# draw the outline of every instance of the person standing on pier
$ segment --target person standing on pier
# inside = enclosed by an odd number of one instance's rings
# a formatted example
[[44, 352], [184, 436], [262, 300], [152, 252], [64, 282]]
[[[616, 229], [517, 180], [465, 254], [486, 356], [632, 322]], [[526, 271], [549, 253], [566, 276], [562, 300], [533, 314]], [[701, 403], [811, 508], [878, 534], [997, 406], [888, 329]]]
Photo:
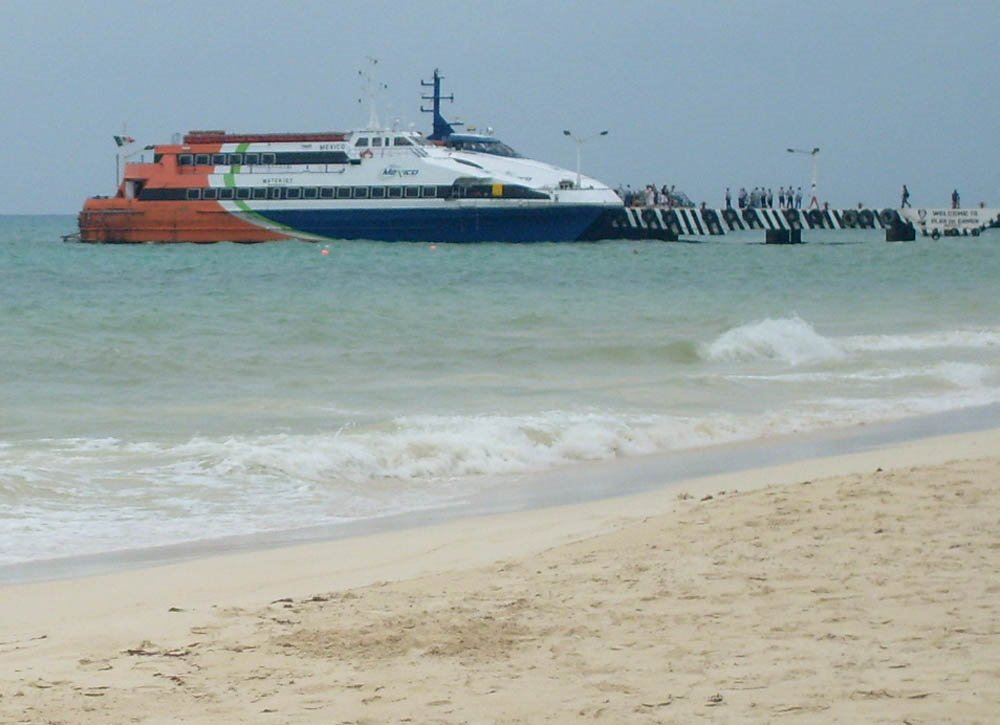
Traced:
[[808, 209], [812, 209], [814, 208], [818, 209], [820, 207], [817, 194], [817, 186], [814, 181], [811, 185], [811, 196]]
[[952, 209], [960, 209], [960, 198], [957, 189], [954, 189], [951, 197], [952, 203]]
[[727, 186], [725, 193], [725, 207], [728, 211], [732, 209], [730, 188]]
[[911, 205], [909, 201], [910, 194], [906, 184], [903, 184], [902, 189], [901, 208], [910, 207]]

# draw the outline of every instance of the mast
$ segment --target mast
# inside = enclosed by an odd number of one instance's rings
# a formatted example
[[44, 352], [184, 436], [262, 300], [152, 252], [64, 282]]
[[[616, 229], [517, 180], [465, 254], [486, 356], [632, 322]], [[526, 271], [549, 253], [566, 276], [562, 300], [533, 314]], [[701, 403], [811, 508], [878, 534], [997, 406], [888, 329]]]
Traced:
[[[446, 120], [440, 113], [440, 101], [445, 100], [454, 101], [453, 95], [442, 96], [440, 89], [441, 76], [438, 69], [433, 70], [433, 79], [430, 83], [421, 79], [421, 86], [434, 88], [431, 96], [422, 95], [420, 99], [432, 101], [432, 106], [429, 110], [422, 105], [420, 111], [433, 113], [433, 128], [428, 140], [442, 140], [454, 133], [453, 125]], [[461, 125], [457, 121], [455, 125]]]
[[381, 130], [376, 108], [377, 102], [376, 96], [378, 91], [387, 88], [386, 85], [378, 81], [375, 75], [375, 67], [378, 63], [377, 59], [371, 56], [366, 56], [370, 67], [366, 70], [359, 70], [358, 74], [364, 82], [365, 92], [369, 105], [369, 115], [368, 130]]

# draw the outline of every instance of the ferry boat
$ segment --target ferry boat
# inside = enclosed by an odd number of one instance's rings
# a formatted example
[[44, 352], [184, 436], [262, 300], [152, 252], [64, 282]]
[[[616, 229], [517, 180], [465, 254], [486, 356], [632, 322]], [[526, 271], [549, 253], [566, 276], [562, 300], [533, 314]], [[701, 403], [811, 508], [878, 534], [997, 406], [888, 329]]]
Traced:
[[604, 183], [550, 164], [522, 157], [493, 135], [459, 134], [440, 114], [440, 76], [435, 69], [432, 96], [421, 96], [433, 102], [434, 127], [431, 135], [373, 127], [347, 132], [243, 134], [212, 130], [190, 131], [180, 143], [152, 145], [152, 162], [127, 163], [116, 195], [87, 199], [79, 216], [80, 241], [98, 243], [188, 242], [260, 242], [291, 239], [462, 242], [540, 242], [609, 238], [624, 215], [622, 199]]

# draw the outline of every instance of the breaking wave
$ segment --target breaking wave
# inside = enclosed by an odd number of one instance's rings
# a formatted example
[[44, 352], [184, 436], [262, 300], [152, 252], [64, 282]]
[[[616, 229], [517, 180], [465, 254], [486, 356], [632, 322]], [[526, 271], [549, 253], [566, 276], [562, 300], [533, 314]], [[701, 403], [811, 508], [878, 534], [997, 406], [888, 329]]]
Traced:
[[782, 361], [792, 365], [800, 365], [843, 357], [845, 353], [835, 341], [821, 335], [808, 323], [797, 317], [792, 318], [766, 319], [737, 327], [724, 333], [707, 346], [706, 356], [709, 361], [745, 361], [759, 359]]
[[796, 316], [789, 318], [769, 318], [739, 326], [725, 332], [705, 347], [705, 358], [710, 361], [734, 361], [775, 360], [796, 366], [843, 359], [848, 356], [876, 352], [904, 352], [930, 350], [962, 349], [983, 350], [1000, 347], [1000, 329], [984, 329], [949, 330], [907, 334], [866, 335], [833, 338], [822, 335], [809, 323]]

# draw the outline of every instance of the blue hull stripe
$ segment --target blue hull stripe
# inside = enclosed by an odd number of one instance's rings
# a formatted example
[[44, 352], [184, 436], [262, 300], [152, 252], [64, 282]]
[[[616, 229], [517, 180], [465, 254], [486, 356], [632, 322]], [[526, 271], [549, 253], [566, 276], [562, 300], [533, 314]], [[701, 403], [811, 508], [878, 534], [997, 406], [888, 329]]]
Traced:
[[366, 239], [380, 241], [471, 242], [501, 241], [508, 242], [576, 241], [601, 215], [606, 208], [595, 205], [556, 206], [507, 208], [393, 209], [334, 209], [254, 210], [256, 214], [297, 232], [333, 239]]

